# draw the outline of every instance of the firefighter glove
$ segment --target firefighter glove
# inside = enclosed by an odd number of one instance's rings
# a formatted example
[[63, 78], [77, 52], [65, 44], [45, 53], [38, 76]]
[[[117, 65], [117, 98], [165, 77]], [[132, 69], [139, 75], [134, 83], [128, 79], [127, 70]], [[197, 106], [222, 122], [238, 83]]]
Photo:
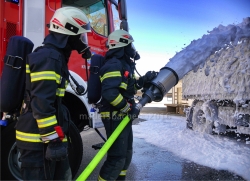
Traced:
[[158, 73], [154, 71], [148, 71], [143, 77], [144, 84], [149, 82], [155, 78], [156, 77]]
[[139, 89], [141, 89], [144, 85], [148, 83], [156, 77], [158, 73], [154, 71], [148, 71], [145, 75], [140, 77], [136, 82], [136, 87]]
[[138, 118], [140, 111], [140, 109], [136, 108], [136, 104], [133, 104], [131, 107], [131, 108], [128, 113], [128, 115], [130, 119], [130, 121], [132, 121], [137, 118]]
[[45, 156], [47, 160], [56, 161], [60, 161], [66, 159], [68, 155], [68, 152], [66, 147], [62, 142], [60, 139], [61, 138], [57, 138], [53, 140], [52, 140], [49, 142], [47, 147]]

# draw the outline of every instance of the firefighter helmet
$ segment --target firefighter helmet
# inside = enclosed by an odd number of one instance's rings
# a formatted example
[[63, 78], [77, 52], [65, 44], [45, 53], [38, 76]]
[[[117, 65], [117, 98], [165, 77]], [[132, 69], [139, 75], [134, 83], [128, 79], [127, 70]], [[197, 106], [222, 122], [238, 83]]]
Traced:
[[91, 30], [90, 23], [87, 17], [84, 12], [77, 8], [73, 7], [64, 7], [62, 8], [57, 9], [52, 18], [50, 21], [50, 26], [49, 30], [55, 32], [68, 35], [76, 35], [92, 31]]
[[108, 41], [109, 49], [113, 49], [126, 46], [134, 41], [133, 38], [127, 31], [123, 30], [116, 30], [110, 34], [108, 38]]

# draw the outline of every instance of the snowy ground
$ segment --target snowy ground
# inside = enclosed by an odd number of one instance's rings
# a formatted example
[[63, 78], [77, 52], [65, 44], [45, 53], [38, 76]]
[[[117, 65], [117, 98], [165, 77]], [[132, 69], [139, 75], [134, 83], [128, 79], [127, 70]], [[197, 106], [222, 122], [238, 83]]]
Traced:
[[139, 118], [147, 120], [133, 126], [134, 137], [143, 139], [147, 142], [167, 151], [171, 152], [177, 156], [191, 161], [199, 164], [220, 170], [227, 170], [236, 174], [237, 174], [250, 181], [250, 145], [243, 142], [238, 142], [235, 140], [225, 137], [214, 135], [201, 134], [185, 128], [186, 126], [185, 117], [171, 115], [149, 114], [141, 114]]

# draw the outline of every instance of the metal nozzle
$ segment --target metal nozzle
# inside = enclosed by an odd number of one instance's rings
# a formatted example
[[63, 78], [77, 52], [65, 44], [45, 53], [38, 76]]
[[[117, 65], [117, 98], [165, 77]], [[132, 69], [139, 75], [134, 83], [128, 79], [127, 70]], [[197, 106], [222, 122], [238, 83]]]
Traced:
[[162, 100], [164, 96], [171, 88], [177, 84], [179, 80], [178, 77], [178, 76], [175, 71], [170, 68], [166, 67], [163, 67], [160, 71], [156, 78], [150, 83], [152, 84], [149, 88], [143, 95], [141, 100], [137, 104], [138, 109], [140, 109], [148, 103], [154, 101], [158, 102]]

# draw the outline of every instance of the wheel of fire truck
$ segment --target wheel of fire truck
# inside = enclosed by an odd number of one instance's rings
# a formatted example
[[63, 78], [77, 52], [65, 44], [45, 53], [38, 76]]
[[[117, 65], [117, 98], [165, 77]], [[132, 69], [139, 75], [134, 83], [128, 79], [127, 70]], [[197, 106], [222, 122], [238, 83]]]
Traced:
[[207, 133], [211, 134], [212, 133], [213, 123], [207, 120], [206, 119], [205, 115], [202, 109], [202, 106], [204, 102], [202, 101], [198, 101], [193, 108], [192, 123], [192, 129], [195, 131], [203, 133]]
[[72, 120], [80, 132], [84, 130], [85, 128], [89, 126], [88, 112], [85, 105], [84, 104], [77, 96], [71, 93], [67, 92], [66, 92], [64, 97], [62, 101], [63, 103], [68, 109], [70, 113], [70, 116]]
[[[20, 156], [20, 152], [18, 150], [16, 146], [15, 137], [15, 132], [14, 125], [15, 127], [15, 122], [13, 122], [7, 126], [2, 132], [1, 135], [2, 139], [2, 143], [1, 154], [4, 155], [9, 155], [5, 157], [2, 157], [1, 166], [1, 180], [15, 180], [13, 179], [21, 180], [20, 168], [21, 164], [19, 161]], [[72, 172], [72, 177], [74, 178], [81, 164], [83, 152], [83, 146], [81, 137], [77, 127], [71, 121], [69, 133], [70, 141], [71, 142], [69, 146], [69, 160]]]
[[[18, 155], [15, 151], [13, 147], [13, 146], [15, 142], [15, 127], [14, 129], [16, 122], [14, 121], [10, 122], [9, 122], [8, 126], [4, 127], [5, 126], [0, 126], [1, 132], [1, 178], [0, 180], [14, 180], [15, 178], [11, 173], [9, 168], [8, 159], [9, 161], [8, 156], [11, 151], [9, 150], [12, 150], [13, 157], [15, 156], [13, 155]], [[17, 170], [17, 171], [19, 174], [18, 179], [20, 176], [20, 169], [19, 165], [16, 164], [19, 162], [13, 162], [13, 164], [10, 164], [14, 166], [13, 170]]]
[[71, 168], [72, 174], [72, 178], [74, 178], [77, 173], [78, 170], [81, 164], [83, 153], [83, 144], [82, 139], [80, 133], [78, 129], [73, 122], [72, 124], [71, 122], [69, 135], [71, 144], [69, 146], [69, 160]]

